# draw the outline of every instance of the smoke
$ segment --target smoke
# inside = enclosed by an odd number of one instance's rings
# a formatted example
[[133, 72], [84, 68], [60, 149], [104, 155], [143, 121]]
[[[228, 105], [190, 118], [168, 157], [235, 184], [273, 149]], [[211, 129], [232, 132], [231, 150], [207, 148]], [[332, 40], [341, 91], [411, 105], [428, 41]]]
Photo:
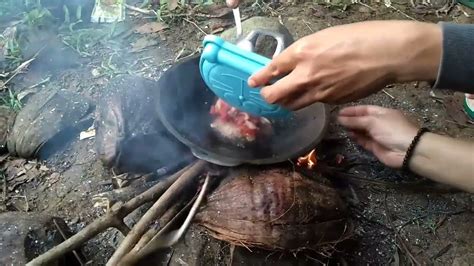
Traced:
[[157, 116], [157, 82], [151, 80], [129, 75], [124, 75], [112, 79], [102, 95], [98, 105], [98, 113], [96, 119], [96, 145], [99, 155], [106, 164], [117, 169], [121, 172], [152, 172], [164, 167], [174, 169], [190, 159], [190, 153], [187, 147], [174, 138], [163, 125]]
[[[152, 59], [146, 62], [150, 67], [145, 71], [136, 71], [145, 67], [142, 59], [146, 55], [130, 52], [131, 40], [120, 37], [120, 27], [127, 29], [134, 23], [128, 20], [116, 25], [89, 23], [95, 0], [42, 0], [40, 8], [47, 8], [54, 19], [34, 23], [40, 16], [28, 16], [26, 12], [22, 23], [16, 24], [19, 33], [17, 37], [21, 42], [21, 53], [23, 61], [34, 58], [24, 73], [15, 77], [10, 84], [17, 94], [49, 77], [43, 88], [37, 86], [34, 90], [55, 89], [72, 91], [93, 102], [96, 107], [95, 121], [96, 135], [95, 140], [97, 153], [106, 165], [122, 172], [146, 173], [156, 171], [160, 174], [174, 170], [193, 158], [188, 148], [176, 139], [161, 123], [157, 113], [158, 96], [156, 79], [164, 66], [163, 62], [174, 58], [173, 54], [163, 46], [151, 50]], [[74, 127], [65, 127], [44, 144], [38, 153], [42, 159], [61, 156], [73, 139], [77, 139], [80, 131], [85, 129], [83, 124]], [[78, 11], [80, 9], [82, 22], [76, 24]], [[69, 24], [63, 22], [67, 21], [66, 8], [69, 14]], [[145, 75], [151, 78], [139, 77]], [[68, 110], [69, 113], [77, 110]]]

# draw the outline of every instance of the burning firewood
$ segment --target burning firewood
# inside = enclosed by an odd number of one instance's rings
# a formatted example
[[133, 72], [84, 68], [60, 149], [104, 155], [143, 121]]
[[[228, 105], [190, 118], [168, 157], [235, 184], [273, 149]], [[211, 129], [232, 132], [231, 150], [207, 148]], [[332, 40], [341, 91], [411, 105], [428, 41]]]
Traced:
[[255, 247], [270, 250], [294, 251], [307, 249], [317, 251], [324, 254], [332, 250], [333, 245], [351, 236], [351, 224], [347, 217], [346, 206], [335, 189], [304, 177], [296, 172], [280, 169], [273, 169], [254, 173], [239, 173], [227, 180], [210, 195], [207, 203], [196, 216], [196, 222], [206, 228], [213, 237], [226, 241], [238, 246]]
[[298, 158], [297, 162], [297, 166], [306, 166], [306, 168], [310, 170], [314, 168], [317, 164], [317, 161], [316, 150], [314, 149], [311, 151], [306, 155], [299, 158]]

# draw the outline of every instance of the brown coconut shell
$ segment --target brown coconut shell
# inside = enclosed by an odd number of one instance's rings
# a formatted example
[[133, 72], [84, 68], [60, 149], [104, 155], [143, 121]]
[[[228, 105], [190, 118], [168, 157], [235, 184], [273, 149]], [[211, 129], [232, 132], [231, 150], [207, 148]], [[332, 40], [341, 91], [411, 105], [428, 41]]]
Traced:
[[7, 140], [8, 135], [11, 130], [12, 129], [15, 118], [16, 115], [14, 111], [9, 108], [4, 106], [0, 106], [0, 153], [6, 148]]
[[280, 169], [274, 169], [255, 173], [245, 172], [236, 174], [225, 181], [209, 196], [207, 201], [196, 215], [196, 223], [206, 228], [213, 237], [239, 246], [250, 247], [256, 247], [269, 250], [277, 250], [294, 251], [308, 249], [318, 251], [322, 251], [347, 238], [351, 235], [352, 227], [347, 217], [347, 207], [335, 189], [305, 177], [296, 172]]

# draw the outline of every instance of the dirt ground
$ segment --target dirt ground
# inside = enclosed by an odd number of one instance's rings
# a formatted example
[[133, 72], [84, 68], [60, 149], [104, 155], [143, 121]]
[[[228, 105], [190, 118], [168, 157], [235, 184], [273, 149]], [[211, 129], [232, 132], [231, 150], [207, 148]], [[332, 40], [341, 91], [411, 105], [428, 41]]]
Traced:
[[[348, 160], [356, 161], [358, 165], [349, 171], [364, 178], [350, 183], [348, 187], [352, 218], [356, 221], [356, 233], [353, 240], [341, 248], [333, 262], [349, 265], [407, 265], [409, 255], [421, 264], [440, 265], [474, 265], [474, 231], [472, 227], [474, 204], [474, 197], [469, 194], [453, 191], [429, 182], [419, 182], [421, 178], [395, 171], [384, 166], [349, 140], [342, 129], [332, 120], [328, 136], [342, 138], [337, 143], [318, 148], [319, 156], [323, 159], [340, 153]], [[50, 79], [44, 86], [53, 86], [77, 92], [95, 101], [107, 82], [120, 72], [131, 71], [135, 74], [156, 79], [176, 58], [190, 55], [200, 47], [203, 31], [210, 32], [215, 19], [180, 20], [177, 16], [167, 29], [151, 35], [150, 39], [156, 40], [157, 44], [132, 53], [132, 44], [137, 38], [129, 29], [152, 20], [145, 19], [146, 15], [138, 13], [129, 18], [130, 25], [123, 30], [120, 43], [106, 42], [96, 47], [92, 57], [80, 57], [76, 51], [65, 47], [53, 34], [49, 40], [52, 48], [49, 55], [45, 52], [45, 58], [62, 59], [54, 68], [42, 69], [40, 59], [33, 63], [29, 71], [15, 78], [14, 89], [18, 90], [37, 83], [49, 75]], [[49, 176], [21, 183], [9, 192], [6, 210], [32, 211], [50, 214], [64, 218], [72, 229], [77, 231], [104, 213], [104, 208], [94, 207], [93, 196], [101, 192], [111, 190], [110, 178], [114, 175], [102, 166], [95, 152], [94, 139], [80, 140], [76, 138], [43, 163], [49, 168]], [[253, 7], [249, 6], [241, 11], [244, 16], [249, 17], [257, 15], [279, 17], [296, 39], [330, 26], [359, 21], [396, 19], [430, 21], [452, 21], [460, 23], [473, 23], [474, 12], [465, 7], [455, 6], [446, 14], [436, 15], [434, 11], [442, 6], [415, 9], [409, 4], [392, 2], [392, 7], [385, 7], [383, 3], [355, 4], [346, 6], [328, 5], [297, 1], [272, 8], [267, 5]], [[474, 125], [465, 122], [458, 94], [447, 91], [432, 91], [428, 84], [405, 84], [392, 86], [357, 103], [367, 103], [400, 109], [417, 121], [440, 133], [460, 138], [472, 139], [474, 135]], [[165, 263], [172, 265], [227, 265], [231, 260], [234, 265], [313, 265], [317, 262], [304, 255], [297, 256], [277, 254], [237, 247], [231, 255], [229, 244], [211, 238], [201, 228], [194, 226], [172, 252], [167, 254]], [[87, 243], [84, 250], [87, 258], [95, 265], [103, 265], [110, 256], [120, 237], [118, 231], [110, 230]], [[340, 106], [335, 106], [330, 110], [333, 118]], [[93, 75], [98, 71], [105, 75]]]

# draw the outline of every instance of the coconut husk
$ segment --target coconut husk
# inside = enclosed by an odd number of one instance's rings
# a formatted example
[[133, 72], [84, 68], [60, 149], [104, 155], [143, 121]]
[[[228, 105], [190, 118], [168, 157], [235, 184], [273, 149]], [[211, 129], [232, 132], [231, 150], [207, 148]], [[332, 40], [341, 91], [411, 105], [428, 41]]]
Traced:
[[351, 236], [352, 226], [347, 217], [347, 207], [335, 189], [304, 177], [299, 173], [281, 169], [273, 169], [255, 173], [250, 172], [241, 172], [230, 177], [219, 186], [208, 198], [207, 202], [196, 216], [196, 223], [205, 227], [213, 237], [239, 246], [260, 248], [270, 250], [298, 251], [306, 249], [318, 251], [327, 251], [327, 248]]
[[[67, 91], [51, 89], [45, 89], [32, 96], [26, 103], [16, 117], [12, 130], [8, 136], [7, 145], [9, 153], [26, 159], [37, 157], [44, 159], [60, 147], [78, 135], [80, 131], [85, 129], [92, 124], [92, 117], [90, 116], [94, 107], [91, 102], [78, 94]], [[44, 152], [42, 157], [38, 154]]]
[[15, 117], [15, 112], [9, 108], [4, 106], [0, 106], [0, 154], [2, 153], [6, 150], [7, 138], [8, 134], [13, 126], [14, 121]]
[[130, 75], [124, 75], [112, 79], [101, 96], [97, 109], [97, 117], [95, 125], [96, 131], [96, 149], [100, 159], [106, 167], [114, 169], [115, 173], [146, 173], [153, 172], [160, 168], [174, 166], [186, 160], [190, 154], [189, 149], [172, 136], [165, 128], [159, 119], [156, 108], [157, 98], [157, 83], [152, 80]]

